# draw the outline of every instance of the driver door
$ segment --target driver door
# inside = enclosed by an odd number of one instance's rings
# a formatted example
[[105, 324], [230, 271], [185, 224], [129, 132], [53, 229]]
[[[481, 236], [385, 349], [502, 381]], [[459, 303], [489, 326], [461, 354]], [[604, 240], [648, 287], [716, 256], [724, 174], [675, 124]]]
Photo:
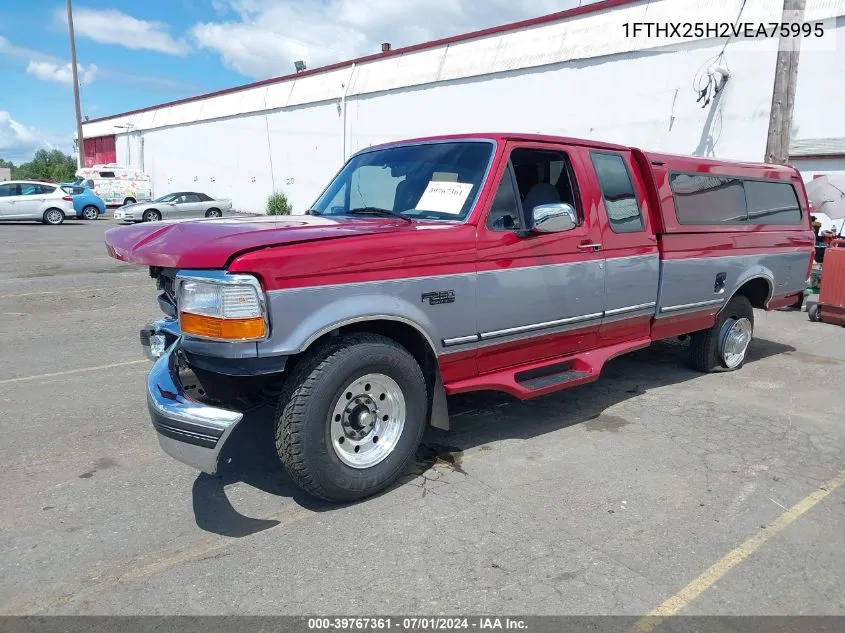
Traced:
[[[481, 340], [478, 357], [478, 368], [481, 373], [595, 348], [605, 302], [605, 266], [601, 245], [601, 226], [596, 207], [583, 208], [578, 188], [584, 169], [578, 149], [556, 144], [510, 142], [506, 148], [507, 163], [499, 170], [498, 187], [490, 208], [478, 228], [477, 320]], [[533, 206], [562, 202], [574, 207], [578, 221], [575, 227], [565, 232], [537, 234], [525, 231]]]

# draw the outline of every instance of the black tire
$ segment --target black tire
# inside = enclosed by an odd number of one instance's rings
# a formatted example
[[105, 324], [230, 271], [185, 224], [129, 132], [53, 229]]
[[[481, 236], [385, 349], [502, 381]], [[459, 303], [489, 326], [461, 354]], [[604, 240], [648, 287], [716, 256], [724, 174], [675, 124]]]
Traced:
[[156, 210], [148, 210], [143, 213], [142, 220], [144, 222], [148, 222], [157, 221], [161, 220], [161, 214]]
[[82, 218], [86, 220], [97, 220], [99, 217], [99, 211], [97, 207], [92, 205], [88, 205], [82, 209]]
[[131, 197], [127, 197], [123, 202], [123, 206], [134, 204], [137, 202], [135, 198]]
[[694, 369], [707, 373], [718, 371], [736, 370], [741, 368], [745, 360], [744, 354], [739, 364], [732, 367], [728, 367], [721, 356], [722, 330], [727, 321], [745, 318], [750, 321], [753, 336], [754, 313], [750, 301], [744, 295], [736, 295], [728, 303], [719, 314], [715, 324], [711, 329], [697, 332], [692, 335], [690, 347], [690, 363]]
[[[427, 404], [426, 384], [420, 366], [406, 349], [387, 337], [361, 332], [333, 340], [308, 353], [296, 366], [286, 382], [278, 404], [275, 426], [276, 449], [286, 471], [295, 483], [312, 495], [333, 502], [351, 502], [371, 496], [393, 484], [404, 472], [414, 456], [426, 426]], [[405, 403], [405, 421], [395, 446], [381, 461], [367, 468], [354, 468], [344, 463], [338, 456], [331, 437], [332, 413], [348, 385], [356, 379], [371, 373], [379, 373], [391, 378], [400, 387]]]
[[821, 309], [820, 305], [817, 303], [808, 307], [808, 317], [811, 322], [820, 322]]
[[50, 225], [59, 225], [63, 223], [65, 219], [64, 212], [60, 209], [54, 208], [50, 208], [45, 211], [42, 217], [42, 223]]
[[210, 218], [218, 217], [222, 217], [222, 213], [219, 209], [215, 208], [211, 208], [206, 212], [205, 217]]

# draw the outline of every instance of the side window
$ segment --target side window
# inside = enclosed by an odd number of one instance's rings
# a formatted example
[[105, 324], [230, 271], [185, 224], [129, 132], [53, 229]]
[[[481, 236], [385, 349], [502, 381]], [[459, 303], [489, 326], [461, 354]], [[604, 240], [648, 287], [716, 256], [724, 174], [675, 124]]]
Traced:
[[488, 215], [488, 227], [494, 230], [511, 230], [524, 228], [519, 209], [519, 203], [516, 196], [516, 191], [510, 162], [502, 177]]
[[638, 232], [644, 230], [642, 218], [639, 206], [628, 169], [622, 156], [615, 154], [592, 152], [591, 157], [599, 182], [604, 200], [605, 207], [611, 228], [616, 233]]
[[749, 223], [766, 225], [771, 224], [801, 224], [802, 214], [794, 188], [791, 184], [784, 182], [771, 182], [746, 180], [744, 183]]
[[0, 185], [0, 197], [7, 197], [17, 195], [15, 190], [17, 185], [6, 184], [2, 184], [4, 185]]
[[85, 186], [92, 189], [94, 188], [94, 181], [92, 180], [87, 180], [84, 182], [84, 186]]
[[200, 202], [200, 197], [196, 194], [185, 194], [184, 199], [183, 201], [187, 203], [195, 203]]
[[214, 200], [209, 196], [207, 194], [201, 193], [197, 194], [200, 201], [207, 202]]
[[669, 179], [674, 199], [676, 215], [679, 224], [686, 225], [746, 224], [747, 219], [746, 202], [743, 183], [739, 178], [701, 173], [694, 174], [672, 173]]
[[38, 193], [42, 194], [46, 194], [53, 193], [56, 189], [56, 187], [54, 187], [43, 185], [39, 185], [38, 188]]
[[110, 171], [102, 171], [98, 173], [101, 178], [115, 178], [115, 173]]
[[513, 151], [511, 155], [518, 193], [526, 219], [534, 207], [545, 204], [566, 203], [578, 209], [574, 183], [570, 176], [569, 161], [565, 154], [558, 151], [521, 148]]
[[41, 193], [41, 189], [39, 185], [29, 183], [25, 183], [20, 185], [20, 191], [19, 195], [35, 195]]

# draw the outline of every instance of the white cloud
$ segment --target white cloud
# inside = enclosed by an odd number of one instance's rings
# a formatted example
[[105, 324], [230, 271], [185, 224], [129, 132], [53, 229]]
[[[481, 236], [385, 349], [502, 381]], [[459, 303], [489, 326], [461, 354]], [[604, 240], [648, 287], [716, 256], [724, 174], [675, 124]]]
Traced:
[[[94, 9], [82, 7], [75, 8], [73, 14], [74, 30], [77, 37], [86, 37], [103, 44], [114, 44], [137, 50], [144, 49], [174, 55], [184, 55], [191, 49], [185, 41], [175, 39], [170, 35], [168, 26], [164, 22], [140, 20], [115, 9]], [[66, 26], [67, 20], [65, 8], [57, 8], [54, 15], [56, 22]]]
[[[72, 85], [73, 81], [72, 68], [70, 63], [64, 64], [60, 64], [48, 61], [39, 61], [31, 60], [28, 65], [26, 71], [37, 78], [44, 81], [52, 81], [67, 85]], [[98, 67], [92, 64], [87, 66], [80, 64], [78, 67], [78, 73], [80, 84], [85, 85], [92, 83], [98, 71]]]
[[413, 0], [327, 0], [320, 2], [301, 2], [274, 0], [225, 0], [240, 19], [196, 24], [190, 32], [199, 46], [219, 53], [227, 66], [247, 76], [261, 78], [287, 74], [293, 70], [293, 61], [301, 59], [311, 68], [380, 51], [381, 42], [389, 42], [395, 48], [538, 16], [578, 6], [579, 0]]
[[[58, 139], [49, 137], [37, 128], [25, 126], [12, 118], [9, 112], [0, 110], [0, 157], [18, 163], [30, 161], [35, 151], [42, 148], [55, 149], [57, 139], [61, 145], [67, 145], [67, 139]], [[66, 147], [61, 148], [67, 152]]]

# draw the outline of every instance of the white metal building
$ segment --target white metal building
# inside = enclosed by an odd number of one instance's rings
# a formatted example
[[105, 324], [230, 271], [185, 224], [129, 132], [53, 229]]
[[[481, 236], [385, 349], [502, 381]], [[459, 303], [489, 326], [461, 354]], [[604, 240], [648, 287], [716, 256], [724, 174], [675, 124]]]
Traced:
[[[486, 131], [539, 132], [611, 141], [661, 151], [760, 161], [765, 152], [778, 46], [777, 39], [708, 38], [670, 39], [644, 33], [632, 37], [633, 22], [780, 23], [782, 0], [608, 0], [557, 14], [419, 45], [83, 123], [86, 157], [95, 159], [88, 147], [109, 147], [114, 161], [142, 168], [151, 175], [156, 196], [175, 190], [196, 190], [233, 199], [236, 209], [262, 212], [268, 193], [282, 189], [292, 201], [296, 212], [304, 212], [348, 156], [363, 147], [390, 140], [443, 133]], [[793, 139], [845, 138], [845, 0], [807, 0], [805, 21], [822, 23], [824, 35], [802, 40], [793, 128]], [[707, 69], [715, 66], [730, 71], [724, 89], [704, 108], [694, 89], [707, 84]]]

